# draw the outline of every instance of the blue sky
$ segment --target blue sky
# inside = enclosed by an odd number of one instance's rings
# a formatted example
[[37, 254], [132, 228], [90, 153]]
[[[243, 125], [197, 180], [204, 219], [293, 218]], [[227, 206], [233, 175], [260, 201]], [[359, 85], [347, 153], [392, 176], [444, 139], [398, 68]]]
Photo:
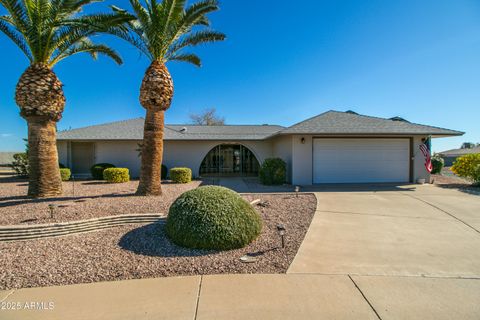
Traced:
[[[480, 1], [390, 1], [374, 0], [368, 1], [306, 0], [301, 3], [281, 0], [223, 0], [220, 12], [211, 15], [214, 28], [227, 34], [227, 41], [195, 49], [203, 59], [203, 67], [199, 69], [191, 65], [175, 63], [169, 64], [176, 90], [172, 107], [167, 111], [166, 123], [187, 123], [189, 114], [213, 106], [230, 124], [249, 124], [264, 123], [290, 125], [330, 109], [344, 111], [350, 109], [363, 114], [384, 117], [400, 116], [414, 122], [466, 131], [465, 137], [434, 139], [433, 149], [437, 151], [459, 147], [463, 141], [480, 142]], [[63, 83], [67, 102], [63, 118], [58, 125], [59, 130], [143, 116], [144, 111], [138, 102], [138, 91], [143, 74], [149, 62], [129, 45], [111, 37], [98, 37], [118, 49], [126, 62], [120, 67], [103, 57], [94, 62], [87, 56], [77, 56], [57, 64], [55, 71]], [[27, 66], [27, 61], [5, 36], [0, 35], [0, 111], [0, 151], [23, 150], [22, 138], [26, 137], [26, 123], [19, 115], [13, 97], [17, 80]], [[96, 4], [90, 9], [103, 8], [109, 4], [128, 7], [127, 0], [110, 0], [102, 4]]]

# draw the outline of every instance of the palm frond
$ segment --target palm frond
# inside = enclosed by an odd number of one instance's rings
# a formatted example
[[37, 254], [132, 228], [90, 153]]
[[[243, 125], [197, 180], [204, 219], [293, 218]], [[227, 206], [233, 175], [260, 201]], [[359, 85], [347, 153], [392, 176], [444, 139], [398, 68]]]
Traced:
[[[144, 0], [143, 4], [140, 0], [129, 0], [133, 11], [134, 20], [127, 23], [129, 30], [128, 35], [122, 32], [116, 34], [121, 38], [129, 42], [136, 47], [151, 60], [157, 60], [164, 63], [170, 60], [184, 61], [200, 66], [200, 60], [195, 54], [185, 54], [179, 51], [184, 48], [197, 45], [204, 43], [224, 40], [226, 35], [210, 30], [199, 30], [193, 27], [199, 26], [202, 27], [211, 25], [207, 14], [218, 10], [218, 0], [202, 0], [187, 7], [187, 0]], [[127, 11], [116, 7], [111, 7], [116, 13]]]
[[5, 21], [9, 21], [9, 19], [2, 19], [5, 17], [0, 17], [0, 31], [2, 32], [16, 44], [21, 50], [25, 55], [31, 63], [33, 60], [33, 58], [24, 38], [23, 38], [21, 33], [19, 32]]
[[176, 54], [172, 54], [174, 55], [170, 56], [169, 61], [177, 61], [190, 63], [198, 67], [201, 67], [201, 60], [197, 55], [189, 53], [180, 53]]
[[200, 31], [188, 34], [181, 39], [176, 41], [169, 47], [169, 51], [167, 55], [167, 61], [168, 57], [182, 49], [186, 47], [192, 46], [196, 46], [202, 44], [211, 42], [222, 41], [225, 39], [225, 34], [219, 32], [208, 30], [203, 30], [205, 31]]
[[82, 52], [93, 53], [97, 48], [99, 54], [104, 54], [114, 59], [117, 63], [120, 62], [118, 54], [104, 45], [100, 44], [86, 44], [92, 36], [103, 33], [110, 33], [115, 34], [127, 31], [127, 24], [134, 18], [131, 14], [115, 12], [113, 13], [81, 14], [84, 6], [103, 0], [0, 0], [0, 5], [7, 9], [8, 15], [2, 17], [1, 31], [7, 35], [25, 54], [32, 63], [44, 63], [52, 66], [70, 55]]
[[80, 53], [89, 53], [95, 61], [99, 54], [104, 55], [114, 60], [119, 65], [123, 63], [123, 61], [117, 52], [109, 47], [105, 45], [101, 44], [95, 44], [85, 38], [84, 40], [78, 44], [70, 48], [64, 52], [52, 58], [52, 61], [50, 61], [49, 65], [54, 65], [60, 61], [66, 58], [74, 55]]

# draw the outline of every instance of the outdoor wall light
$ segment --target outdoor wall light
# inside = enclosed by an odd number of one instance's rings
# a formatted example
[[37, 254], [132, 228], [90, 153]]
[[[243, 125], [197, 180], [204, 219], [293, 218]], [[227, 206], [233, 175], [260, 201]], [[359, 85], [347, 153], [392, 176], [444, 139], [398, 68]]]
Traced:
[[50, 218], [54, 218], [55, 205], [53, 204], [49, 204], [48, 207], [50, 211]]
[[277, 231], [281, 238], [282, 248], [285, 248], [285, 243], [284, 238], [286, 231], [285, 226], [282, 224], [278, 224], [277, 227]]
[[305, 144], [305, 140], [306, 141], [304, 137], [301, 138], [301, 143], [304, 144]]

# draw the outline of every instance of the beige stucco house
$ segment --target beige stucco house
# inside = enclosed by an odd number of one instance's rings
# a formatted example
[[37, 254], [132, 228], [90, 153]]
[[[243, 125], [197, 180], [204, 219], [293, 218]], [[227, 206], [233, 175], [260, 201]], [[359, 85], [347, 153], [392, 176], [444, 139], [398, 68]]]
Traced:
[[[425, 179], [429, 182], [429, 174], [425, 167], [425, 158], [419, 147], [430, 137], [462, 136], [463, 132], [412, 123], [398, 117], [387, 119], [360, 115], [351, 111], [343, 112], [329, 111], [289, 127], [273, 125], [230, 125], [220, 126], [166, 125], [165, 130], [164, 164], [169, 168], [182, 166], [191, 168], [195, 177], [212, 176], [256, 176], [260, 165], [266, 158], [277, 157], [282, 158], [287, 164], [287, 176], [290, 183], [298, 185], [306, 185], [326, 183], [379, 183], [390, 182], [405, 183]], [[96, 163], [111, 163], [119, 167], [128, 167], [133, 177], [138, 177], [140, 168], [139, 146], [143, 133], [143, 118], [135, 119], [58, 132], [58, 146], [60, 162], [71, 168], [74, 175], [88, 175], [90, 167]]]

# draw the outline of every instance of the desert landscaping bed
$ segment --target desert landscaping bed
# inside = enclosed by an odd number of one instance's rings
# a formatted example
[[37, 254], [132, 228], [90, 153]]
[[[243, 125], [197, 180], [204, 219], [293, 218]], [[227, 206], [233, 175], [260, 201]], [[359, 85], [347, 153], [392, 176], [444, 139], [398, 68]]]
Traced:
[[[174, 184], [166, 182], [163, 186], [163, 195], [159, 197], [138, 197], [134, 195], [139, 181], [131, 181], [127, 183], [111, 184], [101, 181], [90, 181], [64, 182], [63, 187], [64, 193], [63, 197], [44, 199], [33, 199], [26, 197], [28, 185], [28, 181], [13, 177], [3, 176], [0, 180], [0, 225], [25, 224], [39, 224], [80, 220], [98, 217], [123, 214], [148, 213], [166, 214], [170, 206], [179, 195], [188, 190], [198, 187], [202, 182], [197, 180], [187, 184]], [[55, 205], [54, 218], [51, 218], [49, 204]]]
[[[250, 201], [261, 198], [260, 204], [255, 206], [264, 220], [263, 230], [259, 238], [248, 246], [242, 249], [220, 252], [185, 249], [172, 244], [166, 237], [163, 231], [163, 224], [131, 225], [95, 232], [41, 240], [0, 243], [0, 289], [58, 285], [139, 278], [187, 275], [199, 275], [226, 273], [285, 273], [292, 261], [307, 231], [316, 208], [316, 200], [313, 194], [301, 194], [297, 197], [289, 194], [279, 195], [251, 195], [243, 196]], [[276, 228], [279, 223], [286, 227], [286, 248], [280, 248], [281, 244]], [[253, 263], [243, 263], [238, 259], [248, 253], [256, 253], [257, 261]]]
[[442, 173], [440, 174], [436, 174], [432, 175], [432, 180], [434, 184], [440, 187], [445, 188], [456, 189], [463, 192], [474, 194], [480, 194], [480, 187], [472, 185], [472, 182], [465, 179], [457, 176], [448, 168], [443, 168]]

